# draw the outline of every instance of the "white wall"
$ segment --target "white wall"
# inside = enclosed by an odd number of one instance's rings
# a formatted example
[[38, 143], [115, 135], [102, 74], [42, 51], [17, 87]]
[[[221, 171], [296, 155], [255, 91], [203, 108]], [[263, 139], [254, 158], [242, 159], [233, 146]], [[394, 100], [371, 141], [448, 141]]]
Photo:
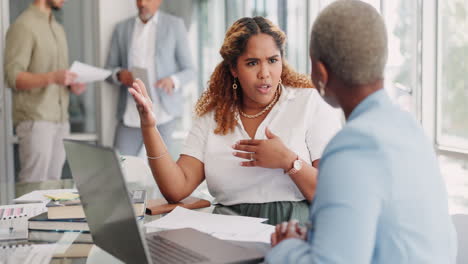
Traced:
[[[98, 46], [100, 57], [100, 66], [103, 67], [106, 61], [110, 44], [112, 33], [115, 25], [120, 21], [137, 14], [136, 2], [132, 0], [99, 0], [99, 39]], [[113, 145], [114, 134], [117, 122], [116, 117], [116, 112], [118, 97], [118, 87], [103, 82], [100, 88], [100, 106], [101, 118], [100, 123], [101, 129], [101, 133], [100, 137], [103, 145], [109, 146]]]

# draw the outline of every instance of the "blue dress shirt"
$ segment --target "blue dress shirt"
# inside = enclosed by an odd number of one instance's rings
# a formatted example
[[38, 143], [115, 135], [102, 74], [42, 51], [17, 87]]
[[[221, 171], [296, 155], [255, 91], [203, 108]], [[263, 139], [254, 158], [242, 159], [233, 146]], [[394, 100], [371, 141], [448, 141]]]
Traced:
[[308, 241], [289, 239], [282, 242], [266, 255], [266, 260], [270, 263], [344, 263], [348, 264], [379, 263], [438, 263], [455, 263], [457, 242], [455, 231], [448, 212], [447, 194], [432, 145], [426, 138], [418, 122], [408, 113], [404, 112], [391, 102], [383, 89], [370, 95], [355, 108], [349, 117], [346, 125], [328, 144], [321, 160], [315, 199], [311, 209], [311, 220], [313, 228], [308, 234]]

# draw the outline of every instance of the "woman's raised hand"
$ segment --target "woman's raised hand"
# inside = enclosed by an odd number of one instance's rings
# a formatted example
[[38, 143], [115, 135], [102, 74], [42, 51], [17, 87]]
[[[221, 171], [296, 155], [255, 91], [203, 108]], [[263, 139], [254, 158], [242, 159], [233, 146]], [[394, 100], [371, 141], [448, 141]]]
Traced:
[[147, 127], [155, 127], [156, 123], [156, 119], [152, 107], [152, 103], [151, 99], [148, 94], [146, 88], [144, 84], [140, 79], [136, 79], [133, 83], [132, 87], [128, 89], [129, 92], [133, 97], [136, 103], [140, 118], [141, 126], [142, 128]]

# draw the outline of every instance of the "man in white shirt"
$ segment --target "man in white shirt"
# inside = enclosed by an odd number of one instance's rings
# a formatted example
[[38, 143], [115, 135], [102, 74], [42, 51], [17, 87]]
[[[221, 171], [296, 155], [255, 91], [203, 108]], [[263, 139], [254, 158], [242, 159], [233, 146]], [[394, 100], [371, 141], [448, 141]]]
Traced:
[[140, 128], [140, 122], [137, 110], [134, 102], [127, 90], [133, 83], [135, 77], [129, 69], [140, 68], [146, 69], [148, 76], [148, 84], [153, 103], [153, 109], [158, 121], [157, 128], [170, 150], [172, 141], [171, 137], [179, 118], [183, 112], [183, 95], [181, 87], [195, 77], [195, 71], [191, 59], [186, 30], [181, 19], [158, 10], [163, 0], [135, 0], [138, 8], [138, 16], [129, 18], [116, 25], [113, 35], [106, 67], [112, 70], [114, 74], [107, 80], [120, 86], [120, 92], [117, 113], [119, 122], [116, 132], [114, 144], [121, 154], [128, 155], [137, 155], [143, 144]]

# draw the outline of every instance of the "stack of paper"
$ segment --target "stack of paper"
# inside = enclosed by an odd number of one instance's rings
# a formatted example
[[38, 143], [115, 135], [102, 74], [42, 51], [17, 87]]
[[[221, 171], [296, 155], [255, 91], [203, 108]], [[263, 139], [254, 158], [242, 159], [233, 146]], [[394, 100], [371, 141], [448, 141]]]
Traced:
[[271, 225], [263, 224], [267, 219], [241, 216], [223, 215], [204, 213], [186, 209], [181, 207], [176, 207], [172, 212], [157, 220], [150, 222], [145, 225], [149, 231], [156, 229], [168, 229], [191, 228], [204, 232], [221, 239], [241, 241], [262, 242], [269, 243], [271, 234], [274, 232], [275, 227]]

